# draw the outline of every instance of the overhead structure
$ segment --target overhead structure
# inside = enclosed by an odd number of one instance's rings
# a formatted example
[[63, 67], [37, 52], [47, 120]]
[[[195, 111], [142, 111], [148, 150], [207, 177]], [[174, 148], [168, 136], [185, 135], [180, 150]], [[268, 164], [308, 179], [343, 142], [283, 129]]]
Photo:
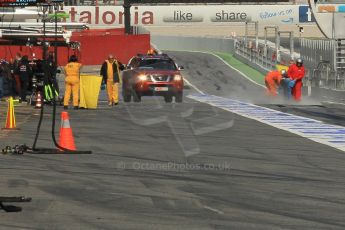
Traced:
[[[345, 83], [345, 26], [345, 2], [342, 0], [335, 0], [331, 1], [327, 0], [319, 1], [312, 0], [308, 0], [308, 1], [316, 22], [320, 30], [326, 38], [332, 39], [333, 52], [333, 56], [331, 62], [333, 65], [332, 67], [336, 74], [340, 75], [337, 78], [341, 78], [340, 76], [341, 73]], [[334, 81], [337, 82], [337, 80]]]
[[83, 23], [66, 23], [62, 22], [56, 23], [47, 23], [39, 22], [41, 23], [13, 22], [14, 23], [3, 22], [0, 26], [0, 45], [16, 45], [37, 46], [41, 46], [44, 39], [45, 38], [50, 45], [66, 46], [70, 46], [72, 47], [76, 46], [75, 42], [69, 42], [72, 35], [72, 31], [79, 31], [83, 30], [88, 29], [87, 24]]
[[321, 0], [323, 1], [317, 0], [308, 0], [310, 7], [316, 23], [321, 31], [325, 37], [332, 39], [345, 39], [345, 2], [342, 0], [336, 1], [338, 0]]
[[[49, 46], [54, 46], [55, 60], [57, 64], [57, 47], [69, 47], [73, 49], [80, 49], [80, 43], [75, 41], [71, 42], [72, 32], [78, 30], [78, 31], [88, 29], [87, 25], [83, 23], [72, 23], [58, 22], [58, 16], [57, 9], [63, 4], [63, 0], [0, 0], [0, 6], [3, 14], [9, 13], [13, 15], [20, 7], [33, 6], [37, 6], [42, 11], [42, 15], [37, 11], [37, 15], [42, 18], [42, 22], [2, 22], [0, 26], [0, 45], [13, 46], [24, 46], [33, 47], [38, 46], [43, 48], [43, 59], [46, 59]], [[50, 20], [52, 16], [55, 22], [47, 22], [49, 12], [50, 14]]]
[[60, 26], [58, 30], [56, 31], [53, 29], [46, 30], [43, 32], [42, 28], [38, 26], [36, 27], [33, 26], [27, 27], [18, 28], [7, 25], [2, 25], [0, 31], [0, 46], [4, 45], [7, 46], [16, 46], [39, 47], [47, 46], [58, 47], [69, 47], [73, 49], [80, 49], [80, 43], [75, 41], [71, 41], [72, 34], [72, 30], [65, 30]]
[[0, 30], [8, 29], [9, 30], [43, 30], [43, 26], [45, 26], [47, 31], [51, 29], [55, 30], [55, 26], [57, 26], [58, 31], [69, 30], [81, 30], [88, 29], [88, 25], [85, 23], [60, 22], [56, 23], [50, 22], [42, 23], [44, 22], [33, 22], [35, 23], [29, 22], [2, 22], [0, 25]]
[[124, 11], [125, 33], [127, 34], [131, 34], [131, 22], [130, 9], [133, 4], [137, 5], [146, 4], [172, 4], [177, 3], [196, 4], [200, 3], [201, 4], [208, 4], [208, 3], [212, 4], [217, 3], [221, 4], [230, 3], [261, 3], [272, 3], [285, 2], [289, 2], [289, 0], [237, 0], [124, 0]]
[[38, 9], [33, 9], [14, 7], [6, 7], [0, 6], [0, 11], [1, 23], [6, 22], [13, 22], [29, 20], [36, 20], [40, 18], [40, 16], [37, 10]]
[[53, 38], [57, 37], [58, 38], [62, 38], [69, 39], [71, 36], [71, 32], [61, 33], [52, 33], [54, 32], [48, 33], [44, 33], [33, 31], [12, 30], [2, 30], [0, 34], [0, 38], [5, 39], [16, 39], [23, 38], [27, 39], [41, 37], [45, 36], [47, 38]]

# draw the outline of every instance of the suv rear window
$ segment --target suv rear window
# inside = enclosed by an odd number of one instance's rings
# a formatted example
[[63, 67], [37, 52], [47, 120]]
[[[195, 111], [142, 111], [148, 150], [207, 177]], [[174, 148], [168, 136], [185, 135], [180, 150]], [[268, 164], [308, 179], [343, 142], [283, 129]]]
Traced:
[[141, 69], [146, 69], [163, 70], [177, 70], [175, 63], [170, 59], [161, 59], [155, 58], [157, 59], [144, 59], [140, 60], [138, 68]]

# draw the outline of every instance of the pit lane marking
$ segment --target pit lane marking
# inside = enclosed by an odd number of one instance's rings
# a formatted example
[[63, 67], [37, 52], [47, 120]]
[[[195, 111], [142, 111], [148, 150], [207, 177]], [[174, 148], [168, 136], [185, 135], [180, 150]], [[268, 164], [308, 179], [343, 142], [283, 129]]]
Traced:
[[194, 85], [191, 83], [185, 78], [184, 77], [184, 81], [193, 88], [201, 94], [203, 94], [203, 95], [205, 94]]
[[336, 125], [327, 124], [317, 120], [286, 113], [268, 108], [259, 106], [249, 103], [212, 95], [197, 95], [188, 95], [187, 97], [192, 99], [239, 115], [271, 126], [297, 135], [322, 144], [332, 147], [345, 152], [345, 127]]
[[338, 102], [330, 101], [323, 101], [323, 103], [332, 104], [345, 105], [345, 103]]
[[224, 215], [224, 212], [214, 208], [204, 205], [203, 207], [206, 209], [221, 215]]

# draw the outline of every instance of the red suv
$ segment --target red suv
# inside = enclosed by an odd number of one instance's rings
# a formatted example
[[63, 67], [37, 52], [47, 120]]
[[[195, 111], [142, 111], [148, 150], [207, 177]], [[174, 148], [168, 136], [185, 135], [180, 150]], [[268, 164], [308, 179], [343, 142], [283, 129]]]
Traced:
[[142, 96], [164, 96], [165, 102], [169, 103], [172, 102], [174, 96], [175, 98], [175, 102], [182, 102], [183, 98], [183, 89], [184, 85], [183, 78], [180, 72], [184, 67], [178, 67], [172, 59], [164, 53], [159, 55], [137, 55], [130, 60], [125, 70], [122, 74], [123, 84], [123, 91], [122, 89], [123, 97], [125, 102], [130, 102], [133, 96], [133, 101], [140, 102]]

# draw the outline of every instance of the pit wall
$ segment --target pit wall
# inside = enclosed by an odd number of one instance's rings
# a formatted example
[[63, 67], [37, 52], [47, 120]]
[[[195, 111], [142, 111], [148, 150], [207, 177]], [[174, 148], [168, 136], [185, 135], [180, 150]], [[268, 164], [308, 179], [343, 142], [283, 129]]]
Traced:
[[[77, 56], [79, 61], [84, 65], [101, 65], [110, 53], [116, 56], [120, 62], [127, 63], [130, 58], [139, 53], [146, 53], [150, 46], [150, 34], [126, 35], [124, 34], [123, 29], [111, 29], [109, 30], [92, 30], [80, 32], [74, 32], [71, 41], [77, 41], [81, 43], [80, 50], [64, 47], [58, 47], [58, 65], [61, 66], [65, 65], [68, 61], [69, 56], [73, 54]], [[5, 59], [9, 61], [15, 57], [16, 53], [21, 53], [21, 55], [28, 55], [29, 59], [42, 59], [42, 47], [18, 46], [0, 46], [0, 58]], [[54, 47], [49, 47], [49, 51], [54, 51]]]
[[151, 42], [155, 45], [162, 50], [179, 50], [194, 51], [217, 52], [234, 53], [234, 39], [228, 38], [223, 38], [201, 37], [191, 37], [175, 36], [171, 36], [151, 35]]
[[120, 62], [124, 63], [128, 62], [130, 58], [140, 53], [146, 53], [150, 48], [150, 34], [126, 35], [124, 33], [112, 32], [117, 30], [97, 30], [97, 32], [92, 32], [86, 31], [77, 33], [73, 33], [71, 41], [79, 41], [81, 44], [81, 52], [80, 59], [84, 65], [97, 65], [102, 64], [109, 54], [112, 54], [116, 56]]

